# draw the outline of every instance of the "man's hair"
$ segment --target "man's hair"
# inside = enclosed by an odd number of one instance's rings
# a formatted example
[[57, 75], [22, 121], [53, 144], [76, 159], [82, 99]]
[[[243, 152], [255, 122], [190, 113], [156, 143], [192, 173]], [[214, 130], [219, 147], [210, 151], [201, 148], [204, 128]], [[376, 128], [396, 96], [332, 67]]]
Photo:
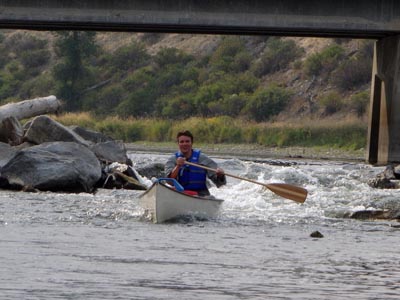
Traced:
[[194, 139], [192, 133], [190, 131], [186, 130], [184, 131], [179, 131], [177, 134], [176, 140], [177, 139], [178, 141], [179, 137], [183, 136], [187, 136], [191, 138], [191, 140], [192, 144]]

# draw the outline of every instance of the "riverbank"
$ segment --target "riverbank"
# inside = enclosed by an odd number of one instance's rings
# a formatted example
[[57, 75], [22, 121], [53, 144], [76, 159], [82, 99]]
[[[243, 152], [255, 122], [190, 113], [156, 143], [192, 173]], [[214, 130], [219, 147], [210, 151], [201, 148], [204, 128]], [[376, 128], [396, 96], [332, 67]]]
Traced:
[[[346, 161], [350, 161], [365, 162], [365, 149], [353, 150], [346, 150], [333, 148], [313, 147], [270, 147], [254, 144], [196, 144], [195, 147], [200, 149], [207, 154], [217, 157], [221, 156], [225, 157], [230, 156], [246, 160], [247, 159], [267, 159], [271, 158], [278, 159], [304, 159], [323, 160]], [[138, 152], [161, 153], [174, 153], [177, 149], [177, 145], [173, 143], [139, 142], [135, 142], [133, 143], [127, 143], [126, 147], [128, 151]]]

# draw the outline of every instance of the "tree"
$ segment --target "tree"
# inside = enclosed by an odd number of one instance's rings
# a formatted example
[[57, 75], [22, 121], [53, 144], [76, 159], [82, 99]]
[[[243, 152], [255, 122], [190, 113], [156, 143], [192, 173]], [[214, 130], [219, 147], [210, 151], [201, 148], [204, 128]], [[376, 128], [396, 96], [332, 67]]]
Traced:
[[65, 109], [68, 111], [78, 111], [81, 107], [80, 98], [80, 94], [90, 83], [90, 72], [86, 62], [90, 57], [96, 53], [97, 49], [95, 42], [95, 32], [62, 31], [64, 32], [57, 32], [56, 35], [58, 39], [55, 44], [55, 54], [62, 60], [53, 69], [53, 75], [57, 85], [56, 89], [57, 93], [57, 97], [65, 101], [66, 105]]

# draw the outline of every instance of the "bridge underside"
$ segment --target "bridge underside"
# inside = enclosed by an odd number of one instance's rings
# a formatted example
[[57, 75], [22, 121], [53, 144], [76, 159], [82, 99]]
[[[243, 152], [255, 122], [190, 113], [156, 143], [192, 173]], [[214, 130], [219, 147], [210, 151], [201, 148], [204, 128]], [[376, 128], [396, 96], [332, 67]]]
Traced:
[[2, 0], [0, 4], [0, 28], [13, 28], [47, 30], [79, 30], [136, 31], [141, 32], [150, 31], [192, 33], [269, 34], [284, 35], [319, 36], [323, 37], [332, 36], [372, 38], [379, 38], [395, 34], [400, 31], [400, 2], [393, 0], [338, 0], [334, 1], [326, 0], [310, 0], [306, 1], [290, 0], [273, 1], [269, 0], [201, 0], [110, 0], [106, 1], [90, 0], [71, 1], [67, 0]]
[[0, 28], [43, 30], [78, 30], [187, 33], [300, 36], [362, 38], [377, 39], [376, 43], [372, 76], [370, 118], [366, 160], [373, 164], [383, 164], [391, 162], [400, 162], [400, 79], [399, 75], [400, 27], [400, 1], [394, 0], [311, 0], [307, 1], [289, 0], [274, 1], [270, 0], [145, 0], [81, 0], [77, 1], [61, 0], [2, 0], [0, 4]]

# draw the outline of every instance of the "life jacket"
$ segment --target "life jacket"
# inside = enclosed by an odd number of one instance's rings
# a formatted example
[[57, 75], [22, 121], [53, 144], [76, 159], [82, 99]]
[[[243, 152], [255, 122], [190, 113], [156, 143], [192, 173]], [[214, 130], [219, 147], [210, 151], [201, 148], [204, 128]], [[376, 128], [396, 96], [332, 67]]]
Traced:
[[[177, 179], [182, 186], [183, 186], [185, 190], [194, 190], [192, 191], [207, 190], [206, 181], [206, 177], [207, 173], [204, 169], [197, 167], [189, 165], [184, 165], [179, 171]], [[193, 148], [192, 155], [188, 160], [189, 162], [198, 163], [201, 151]], [[183, 157], [183, 153], [179, 152], [175, 152], [176, 158]]]

